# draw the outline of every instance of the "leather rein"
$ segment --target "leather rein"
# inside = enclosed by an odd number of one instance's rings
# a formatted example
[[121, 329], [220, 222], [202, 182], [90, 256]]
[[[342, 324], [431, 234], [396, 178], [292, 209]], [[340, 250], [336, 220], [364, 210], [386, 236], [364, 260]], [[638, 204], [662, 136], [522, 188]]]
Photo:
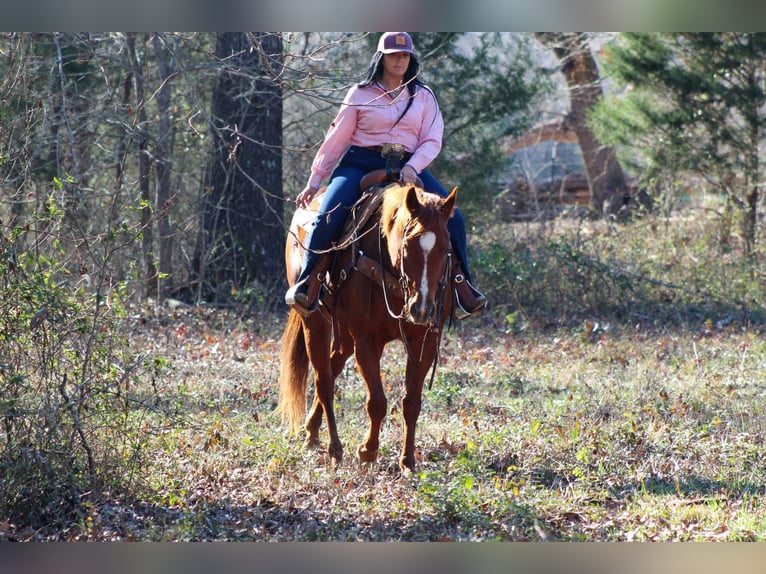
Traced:
[[[380, 283], [383, 291], [386, 308], [390, 316], [398, 321], [400, 336], [408, 356], [412, 360], [421, 362], [425, 346], [425, 341], [429, 333], [435, 333], [440, 340], [442, 330], [440, 321], [444, 308], [445, 294], [447, 285], [451, 275], [452, 261], [452, 255], [451, 251], [447, 253], [447, 259], [443, 273], [440, 279], [436, 298], [437, 304], [434, 315], [435, 321], [431, 322], [422, 342], [419, 356], [416, 358], [404, 333], [404, 326], [407, 321], [406, 316], [406, 307], [410, 291], [409, 286], [410, 282], [404, 270], [404, 240], [413, 221], [411, 217], [404, 227], [398, 253], [399, 265], [399, 284], [402, 290], [403, 304], [401, 311], [397, 314], [392, 310], [388, 295], [388, 288], [385, 280], [386, 266], [384, 260], [384, 250], [382, 229], [378, 234], [379, 263], [381, 271], [381, 279]], [[430, 391], [432, 386], [439, 357], [439, 347], [438, 340], [428, 387]]]

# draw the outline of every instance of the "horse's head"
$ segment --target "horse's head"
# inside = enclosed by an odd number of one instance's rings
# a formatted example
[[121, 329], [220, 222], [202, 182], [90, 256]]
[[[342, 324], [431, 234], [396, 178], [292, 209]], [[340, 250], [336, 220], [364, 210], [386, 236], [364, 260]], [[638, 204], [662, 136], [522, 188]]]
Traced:
[[457, 187], [445, 199], [410, 185], [399, 185], [387, 190], [383, 206], [382, 229], [387, 241], [388, 255], [393, 267], [399, 271], [405, 298], [403, 312], [408, 321], [418, 324], [432, 324], [439, 321], [440, 299], [448, 282], [448, 263], [451, 244], [446, 222], [452, 217], [456, 201]]

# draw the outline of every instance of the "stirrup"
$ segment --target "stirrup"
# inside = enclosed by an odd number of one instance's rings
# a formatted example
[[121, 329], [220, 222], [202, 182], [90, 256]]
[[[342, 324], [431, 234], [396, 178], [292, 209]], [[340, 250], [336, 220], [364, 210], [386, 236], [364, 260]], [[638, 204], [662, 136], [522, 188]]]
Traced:
[[472, 315], [472, 313], [468, 311], [464, 308], [460, 302], [460, 300], [456, 290], [454, 295], [455, 299], [455, 317], [460, 320], [466, 319]]
[[467, 288], [469, 289], [476, 300], [476, 306], [471, 310], [466, 309], [461, 301], [457, 287], [454, 289], [455, 317], [460, 320], [465, 319], [479, 312], [486, 306], [487, 302], [486, 297], [472, 286], [470, 282], [467, 281], [462, 273], [457, 273], [453, 279], [456, 285], [457, 284], [465, 283]]
[[285, 298], [287, 304], [297, 311], [296, 312], [303, 317], [307, 317], [311, 315], [315, 311], [316, 311], [319, 305], [319, 299], [317, 299], [311, 307], [306, 307], [293, 298], [291, 303], [288, 300], [289, 293]]
[[[285, 300], [286, 304], [291, 306], [302, 316], [306, 317], [315, 311], [318, 307], [321, 295], [322, 285], [318, 288], [316, 297], [311, 305], [307, 307], [308, 299], [308, 292], [311, 288], [311, 280], [322, 281], [319, 276], [315, 277], [310, 275], [306, 279], [293, 285], [288, 290], [285, 295]], [[305, 286], [305, 292], [302, 290]]]

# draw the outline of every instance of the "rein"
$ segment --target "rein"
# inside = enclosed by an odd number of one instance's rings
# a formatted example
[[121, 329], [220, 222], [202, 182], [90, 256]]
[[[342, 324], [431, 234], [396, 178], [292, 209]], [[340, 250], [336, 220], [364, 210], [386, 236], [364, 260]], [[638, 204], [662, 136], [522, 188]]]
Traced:
[[[407, 279], [404, 269], [404, 259], [403, 255], [404, 241], [408, 230], [413, 221], [411, 217], [406, 224], [402, 233], [402, 239], [399, 251], [399, 281], [402, 287], [404, 304], [399, 314], [394, 313], [389, 302], [387, 286], [383, 276], [386, 268], [383, 255], [382, 227], [378, 235], [379, 263], [381, 270], [381, 286], [383, 291], [386, 308], [390, 316], [398, 321], [401, 339], [409, 358], [421, 362], [426, 340], [429, 332], [436, 333], [440, 340], [442, 329], [437, 327], [438, 323], [444, 310], [444, 302], [446, 290], [452, 267], [452, 253], [448, 253], [444, 272], [440, 280], [436, 299], [437, 307], [435, 314], [437, 322], [432, 322], [422, 341], [420, 356], [416, 358], [404, 333], [405, 315], [405, 308], [407, 303], [409, 291]], [[430, 391], [432, 386], [439, 357], [440, 344], [437, 344], [428, 387]]]
[[[392, 311], [388, 297], [388, 291], [384, 280], [382, 283], [383, 293], [386, 306], [388, 312], [391, 317], [400, 321], [405, 320], [405, 315], [404, 311], [408, 297], [409, 292], [406, 279], [406, 275], [404, 274], [402, 253], [403, 249], [404, 241], [402, 241], [400, 249], [400, 269], [399, 280], [403, 290], [403, 295], [404, 303], [400, 313], [396, 314]], [[379, 227], [378, 241], [379, 255], [379, 263], [381, 268], [381, 272], [385, 273], [385, 268], [383, 256], [382, 231], [382, 227]], [[410, 219], [405, 226], [403, 233], [403, 239], [412, 220]]]
[[[440, 319], [444, 309], [444, 297], [447, 285], [451, 276], [452, 264], [452, 254], [450, 250], [447, 255], [447, 262], [445, 266], [445, 271], [440, 281], [439, 288], [439, 292], [437, 297], [438, 305], [436, 316]], [[436, 367], [438, 363], [440, 354], [440, 342], [442, 331], [442, 327], [440, 327], [438, 331], [438, 337], [433, 364], [431, 369], [431, 373], [428, 386], [429, 391], [431, 390], [435, 375]]]

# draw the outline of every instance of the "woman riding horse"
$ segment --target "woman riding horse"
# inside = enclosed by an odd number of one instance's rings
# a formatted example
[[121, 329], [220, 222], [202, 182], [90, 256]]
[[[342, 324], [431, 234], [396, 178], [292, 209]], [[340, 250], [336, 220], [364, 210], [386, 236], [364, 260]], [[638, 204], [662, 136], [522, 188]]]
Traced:
[[[329, 440], [327, 452], [334, 463], [342, 462], [344, 448], [339, 436], [335, 414], [335, 382], [352, 353], [367, 390], [365, 407], [369, 420], [368, 433], [356, 451], [360, 463], [371, 463], [378, 458], [381, 426], [388, 411], [381, 370], [381, 359], [388, 342], [402, 340], [407, 353], [401, 408], [404, 430], [399, 465], [405, 471], [413, 471], [416, 465], [415, 433], [422, 403], [424, 378], [437, 364], [441, 334], [453, 302], [453, 292], [448, 288], [452, 267], [452, 251], [448, 223], [455, 211], [457, 187], [445, 198], [425, 192], [415, 185], [394, 183], [381, 189], [381, 203], [373, 215], [359, 224], [357, 240], [337, 253], [337, 260], [332, 271], [326, 311], [302, 316], [294, 306], [289, 313], [282, 340], [278, 412], [294, 431], [302, 424], [306, 432], [305, 445], [320, 447], [319, 427], [326, 421]], [[286, 244], [285, 255], [289, 281], [292, 285], [304, 250], [298, 237], [303, 215], [302, 210], [296, 210]], [[305, 420], [310, 371], [313, 367], [313, 403]]]
[[[435, 159], [442, 147], [443, 121], [435, 95], [418, 77], [419, 66], [410, 35], [404, 32], [386, 32], [381, 37], [364, 81], [349, 90], [314, 159], [308, 184], [295, 200], [299, 208], [306, 208], [318, 192], [323, 179], [332, 174], [317, 215], [309, 227], [306, 255], [297, 282], [286, 292], [285, 301], [306, 316], [316, 309], [323, 278], [330, 264], [330, 249], [332, 242], [337, 240], [348, 213], [360, 196], [360, 182], [366, 173], [386, 167], [387, 158], [380, 154], [386, 144], [394, 143], [404, 148], [400, 179], [401, 183], [413, 183], [419, 178], [425, 190], [447, 198], [447, 192], [425, 168]], [[448, 224], [453, 249], [457, 257], [453, 282], [455, 289], [455, 317], [462, 319], [479, 312], [487, 303], [486, 297], [473, 287], [468, 267], [465, 222], [458, 209]]]

